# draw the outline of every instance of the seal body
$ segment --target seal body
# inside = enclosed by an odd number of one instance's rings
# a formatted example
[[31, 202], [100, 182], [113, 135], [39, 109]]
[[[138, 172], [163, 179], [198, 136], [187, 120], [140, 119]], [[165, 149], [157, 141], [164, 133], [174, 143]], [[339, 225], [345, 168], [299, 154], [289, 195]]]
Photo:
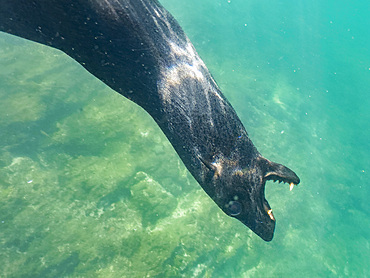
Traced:
[[174, 18], [155, 0], [16, 0], [0, 0], [0, 30], [18, 36], [56, 48], [66, 53], [91, 73], [117, 92], [138, 104], [150, 114], [167, 137], [188, 169], [205, 191], [225, 213], [238, 219], [266, 241], [272, 240], [276, 221], [264, 196], [265, 181], [269, 179], [278, 180], [298, 185], [299, 179], [296, 174], [286, 167], [263, 158], [251, 141], [243, 125], [232, 107], [222, 93], [195, 49]]

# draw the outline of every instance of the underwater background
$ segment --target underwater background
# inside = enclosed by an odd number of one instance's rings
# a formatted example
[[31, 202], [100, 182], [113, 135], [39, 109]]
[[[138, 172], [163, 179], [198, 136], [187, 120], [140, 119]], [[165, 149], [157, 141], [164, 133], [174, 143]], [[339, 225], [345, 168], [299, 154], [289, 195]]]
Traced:
[[271, 182], [266, 183], [266, 198], [273, 209], [277, 222], [274, 239], [270, 243], [265, 242], [238, 221], [225, 215], [193, 179], [165, 137], [150, 116], [139, 107], [113, 91], [64, 54], [53, 49], [5, 34], [0, 32], [0, 277], [370, 277], [370, 189], [369, 185], [370, 127], [370, 1], [321, 1], [211, 0], [194, 1], [161, 0], [162, 4], [172, 13], [186, 32], [222, 90], [237, 112], [258, 150], [267, 158], [290, 167], [300, 176], [301, 183], [290, 192], [288, 186]]

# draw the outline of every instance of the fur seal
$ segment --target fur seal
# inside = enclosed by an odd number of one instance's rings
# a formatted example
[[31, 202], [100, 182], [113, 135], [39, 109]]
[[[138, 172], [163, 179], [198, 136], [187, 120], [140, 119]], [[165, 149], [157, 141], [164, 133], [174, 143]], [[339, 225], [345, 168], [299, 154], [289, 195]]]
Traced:
[[30, 40], [61, 50], [78, 62], [87, 70], [117, 92], [138, 104], [150, 114], [167, 137], [188, 169], [205, 191], [226, 214], [239, 220], [266, 241], [272, 240], [275, 226], [275, 219], [264, 194], [266, 180], [277, 180], [289, 183], [291, 188], [300, 182], [298, 176], [287, 167], [267, 160], [256, 149], [236, 113], [222, 93], [203, 62], [177, 22], [156, 0], [0, 0], [0, 30]]

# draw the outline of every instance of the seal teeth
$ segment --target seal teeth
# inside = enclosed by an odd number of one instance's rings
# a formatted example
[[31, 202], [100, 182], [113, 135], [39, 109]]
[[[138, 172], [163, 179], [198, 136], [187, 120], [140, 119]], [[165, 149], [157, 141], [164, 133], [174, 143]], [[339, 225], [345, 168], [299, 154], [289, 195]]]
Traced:
[[274, 214], [273, 216], [272, 209], [268, 210], [267, 212], [271, 220], [275, 221]]
[[294, 183], [290, 183], [290, 190], [291, 192], [294, 187]]

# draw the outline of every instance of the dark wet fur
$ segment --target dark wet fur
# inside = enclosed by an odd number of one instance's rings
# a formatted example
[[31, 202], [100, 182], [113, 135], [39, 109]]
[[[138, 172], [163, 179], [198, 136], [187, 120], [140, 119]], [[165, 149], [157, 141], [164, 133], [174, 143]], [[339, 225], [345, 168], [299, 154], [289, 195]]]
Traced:
[[238, 219], [266, 241], [271, 241], [275, 226], [275, 219], [266, 212], [271, 209], [264, 196], [265, 182], [270, 179], [299, 184], [299, 179], [294, 172], [282, 165], [271, 162], [261, 156], [253, 144], [237, 115], [222, 93], [176, 21], [157, 1], [147, 0], [75, 0], [0, 0], [0, 30], [62, 50], [94, 75], [116, 91], [140, 105], [153, 117], [167, 137], [191, 173], [207, 193], [225, 213]]

